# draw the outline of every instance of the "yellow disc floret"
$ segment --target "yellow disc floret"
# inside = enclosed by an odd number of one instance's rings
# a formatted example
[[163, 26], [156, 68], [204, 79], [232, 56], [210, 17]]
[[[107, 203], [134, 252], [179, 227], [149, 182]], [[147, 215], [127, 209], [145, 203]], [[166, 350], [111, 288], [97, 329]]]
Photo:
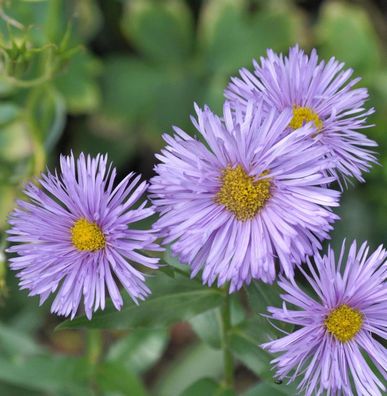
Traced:
[[326, 318], [324, 323], [327, 330], [338, 340], [344, 343], [353, 339], [360, 330], [362, 326], [363, 322], [363, 317], [362, 313], [358, 310], [352, 308], [345, 304], [344, 304], [332, 310]]
[[300, 128], [304, 125], [309, 122], [314, 122], [316, 128], [319, 133], [322, 128], [324, 123], [320, 119], [317, 113], [312, 110], [312, 109], [308, 107], [304, 107], [294, 106], [293, 109], [293, 117], [288, 126], [293, 130]]
[[84, 218], [78, 219], [71, 228], [71, 239], [72, 243], [78, 250], [85, 251], [95, 251], [104, 248], [106, 243], [104, 234], [99, 226], [95, 223], [91, 222]]
[[[254, 217], [265, 204], [267, 200], [271, 197], [270, 188], [271, 183], [269, 178], [267, 178], [256, 181], [254, 177], [247, 174], [241, 165], [238, 165], [234, 168], [229, 166], [224, 169], [221, 176], [221, 180], [222, 184], [220, 189], [215, 198], [215, 202], [224, 206], [235, 215], [238, 220], [245, 221]], [[264, 176], [269, 173], [266, 171], [260, 176]]]

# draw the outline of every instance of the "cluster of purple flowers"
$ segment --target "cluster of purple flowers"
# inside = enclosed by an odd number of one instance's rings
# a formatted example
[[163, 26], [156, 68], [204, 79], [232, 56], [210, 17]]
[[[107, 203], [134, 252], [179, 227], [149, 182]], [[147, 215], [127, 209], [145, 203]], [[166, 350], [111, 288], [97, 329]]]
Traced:
[[[39, 295], [42, 303], [58, 289], [51, 308], [56, 314], [75, 317], [82, 299], [88, 319], [99, 308], [104, 309], [106, 290], [117, 310], [123, 303], [117, 283], [121, 283], [134, 301], [144, 299], [150, 293], [138, 264], [153, 269], [158, 268], [158, 259], [150, 257], [145, 252], [162, 250], [156, 239], [161, 238], [180, 262], [191, 267], [193, 277], [200, 273], [204, 284], [228, 285], [230, 293], [255, 280], [272, 283], [280, 272], [279, 284], [285, 292], [283, 308], [269, 307], [270, 318], [295, 324], [299, 329], [262, 347], [278, 355], [273, 362], [279, 378], [288, 378], [291, 382], [302, 372], [304, 377], [299, 386], [307, 395], [324, 393], [352, 395], [352, 386], [361, 395], [381, 395], [384, 387], [363, 356], [364, 351], [386, 379], [386, 349], [374, 336], [385, 339], [387, 334], [386, 251], [381, 247], [369, 257], [366, 243], [358, 249], [353, 242], [346, 260], [344, 246], [337, 264], [331, 248], [323, 258], [318, 253], [338, 217], [331, 209], [339, 205], [340, 192], [332, 187], [336, 181], [342, 190], [353, 177], [360, 181], [376, 160], [371, 148], [377, 144], [359, 131], [368, 127], [367, 118], [375, 110], [363, 108], [368, 96], [367, 89], [353, 87], [359, 79], [350, 80], [352, 70], [344, 70], [344, 65], [333, 58], [327, 62], [319, 61], [315, 50], [308, 56], [296, 46], [284, 57], [269, 50], [266, 57], [255, 63], [253, 73], [243, 68], [224, 91], [226, 99], [222, 116], [217, 116], [207, 107], [195, 107], [196, 117], [191, 120], [198, 133], [194, 138], [176, 126], [173, 135], [163, 135], [166, 145], [156, 157], [159, 161], [149, 187], [151, 203], [137, 203], [149, 186], [132, 173], [114, 187], [116, 172], [103, 156], [60, 157], [60, 173], [42, 175], [38, 182], [41, 188], [32, 183], [24, 190], [30, 200], [18, 202], [18, 207], [10, 214], [9, 251], [17, 254], [11, 258], [11, 268], [17, 271], [21, 288], [28, 289], [31, 295]], [[301, 270], [317, 297], [311, 298], [294, 280], [295, 267]], [[151, 230], [136, 230], [131, 224], [155, 214], [160, 216]], [[297, 308], [288, 310], [286, 302]]]

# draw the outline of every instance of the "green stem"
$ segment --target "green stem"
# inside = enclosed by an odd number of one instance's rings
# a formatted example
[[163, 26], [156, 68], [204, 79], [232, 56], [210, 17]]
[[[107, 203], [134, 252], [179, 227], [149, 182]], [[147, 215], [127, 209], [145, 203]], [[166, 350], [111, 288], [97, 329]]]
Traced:
[[233, 388], [234, 382], [234, 367], [233, 356], [230, 349], [229, 340], [229, 332], [231, 327], [230, 312], [230, 297], [228, 291], [226, 290], [223, 304], [221, 312], [222, 320], [222, 344], [224, 363], [224, 378], [225, 384], [227, 388]]
[[98, 362], [101, 356], [103, 343], [102, 334], [100, 330], [96, 329], [89, 329], [87, 332], [87, 338], [86, 342], [87, 346], [87, 359], [89, 363], [91, 366], [95, 366]]
[[103, 339], [101, 330], [95, 329], [89, 329], [86, 334], [86, 356], [90, 369], [90, 375], [89, 379], [90, 383], [90, 386], [93, 390], [93, 394], [97, 396], [101, 395], [101, 393], [96, 380], [97, 376], [97, 367], [102, 355], [103, 347]]

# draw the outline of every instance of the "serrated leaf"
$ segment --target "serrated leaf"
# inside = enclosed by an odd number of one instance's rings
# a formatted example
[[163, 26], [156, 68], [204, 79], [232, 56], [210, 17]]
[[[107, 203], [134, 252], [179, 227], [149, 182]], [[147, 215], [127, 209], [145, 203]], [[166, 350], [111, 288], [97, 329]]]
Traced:
[[181, 61], [188, 57], [191, 51], [193, 35], [192, 26], [192, 17], [189, 9], [184, 2], [175, 0], [165, 0], [161, 2], [148, 0], [131, 0], [128, 4], [123, 15], [121, 24], [122, 30], [127, 39], [132, 43], [142, 52], [150, 58], [156, 61], [169, 63], [177, 61]]

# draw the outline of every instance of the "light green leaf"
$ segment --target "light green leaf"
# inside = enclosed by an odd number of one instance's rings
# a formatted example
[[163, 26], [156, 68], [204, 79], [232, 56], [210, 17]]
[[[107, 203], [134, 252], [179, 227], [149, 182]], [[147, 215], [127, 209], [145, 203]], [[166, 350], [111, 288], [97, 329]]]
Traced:
[[191, 14], [189, 9], [184, 2], [176, 0], [153, 1], [151, 0], [132, 0], [127, 2], [127, 6], [123, 15], [121, 26], [124, 34], [130, 42], [151, 59], [161, 62], [170, 62], [181, 61], [189, 56], [191, 49], [193, 36], [192, 25], [193, 23]]
[[279, 385], [267, 383], [259, 383], [259, 384], [251, 388], [241, 396], [292, 396], [296, 395], [296, 393], [292, 393], [291, 391], [287, 386], [283, 384]]
[[29, 355], [41, 353], [45, 350], [37, 344], [26, 334], [20, 332], [13, 328], [0, 324], [0, 349], [3, 355], [5, 351], [9, 355], [13, 356], [18, 355]]
[[368, 72], [373, 71], [379, 68], [381, 62], [380, 53], [380, 44], [373, 25], [365, 9], [357, 5], [335, 1], [324, 3], [320, 13], [319, 22], [316, 29], [316, 34], [319, 45], [319, 52], [321, 56], [327, 59], [335, 55], [339, 60], [344, 61], [350, 66], [355, 68], [357, 72]]
[[201, 47], [206, 67], [218, 75], [226, 76], [231, 73], [235, 73], [240, 67], [250, 67], [253, 59], [265, 54], [267, 47], [276, 50], [287, 50], [290, 45], [294, 44], [300, 35], [301, 18], [291, 6], [282, 5], [277, 7], [266, 5], [260, 10], [256, 12], [250, 12], [247, 2], [243, 0], [210, 0], [206, 4], [202, 13], [199, 29], [199, 36], [201, 40]]
[[237, 327], [232, 328], [230, 332], [230, 348], [234, 355], [248, 368], [261, 378], [272, 380], [273, 373], [271, 372], [270, 365], [270, 361], [272, 358], [270, 354], [259, 347], [262, 342], [267, 341], [265, 338], [266, 334], [262, 334], [263, 331], [261, 326], [254, 320], [250, 320], [245, 323]]
[[72, 358], [66, 358], [50, 356], [40, 356], [42, 357], [22, 358], [12, 360], [8, 360], [3, 357], [0, 358], [0, 381], [11, 384], [24, 387], [28, 389], [52, 393], [61, 392], [66, 390], [70, 395], [88, 394], [85, 388], [87, 375], [85, 371], [87, 366], [83, 360]]
[[136, 373], [141, 373], [149, 369], [161, 356], [165, 349], [168, 339], [167, 331], [163, 329], [151, 330], [135, 330], [128, 335], [116, 341], [110, 349], [106, 359], [109, 361], [113, 361], [119, 363], [129, 371]]
[[196, 396], [200, 395], [207, 396], [234, 396], [236, 395], [231, 389], [226, 389], [221, 385], [217, 382], [212, 379], [208, 378], [204, 378], [199, 380], [184, 390], [181, 396]]
[[29, 135], [28, 125], [21, 120], [17, 120], [4, 126], [0, 127], [0, 158], [5, 161], [12, 162], [19, 161], [26, 158], [32, 154], [32, 148], [31, 139]]
[[55, 80], [55, 85], [64, 97], [68, 111], [71, 113], [76, 114], [91, 112], [97, 108], [100, 102], [100, 92], [95, 78], [100, 74], [101, 65], [98, 60], [85, 50], [75, 54], [63, 71]]
[[199, 23], [199, 34], [200, 44], [206, 68], [213, 72], [220, 74], [228, 74], [235, 71], [242, 65], [251, 62], [250, 56], [246, 51], [246, 45], [249, 45], [250, 32], [247, 23], [247, 19], [245, 11], [247, 6], [246, 1], [242, 0], [209, 0], [204, 6]]
[[45, 143], [46, 149], [51, 149], [55, 144], [61, 135], [65, 126], [66, 116], [66, 110], [63, 98], [58, 92], [49, 85], [45, 85], [40, 89], [38, 88], [31, 91], [29, 104], [30, 103], [32, 115], [35, 122], [35, 126], [40, 136], [40, 140]]
[[223, 370], [223, 365], [222, 352], [213, 349], [203, 344], [199, 344], [191, 347], [175, 360], [171, 366], [166, 368], [163, 376], [156, 385], [153, 393], [159, 396], [178, 396], [189, 386], [200, 379], [204, 377], [216, 378], [220, 376]]
[[0, 103], [0, 126], [2, 126], [9, 123], [13, 121], [17, 118], [20, 113], [20, 107], [15, 104], [11, 102], [2, 102], [4, 103]]
[[[217, 308], [212, 310], [205, 312], [190, 319], [189, 321], [196, 334], [206, 343], [215, 348], [221, 348], [221, 316], [220, 309]], [[245, 314], [242, 306], [240, 302], [238, 294], [231, 295], [231, 325], [235, 326], [241, 323], [245, 318]]]
[[111, 392], [115, 395], [132, 396], [146, 396], [147, 394], [144, 386], [139, 378], [133, 373], [127, 370], [119, 362], [103, 362], [97, 368], [96, 380], [98, 385], [104, 393]]

